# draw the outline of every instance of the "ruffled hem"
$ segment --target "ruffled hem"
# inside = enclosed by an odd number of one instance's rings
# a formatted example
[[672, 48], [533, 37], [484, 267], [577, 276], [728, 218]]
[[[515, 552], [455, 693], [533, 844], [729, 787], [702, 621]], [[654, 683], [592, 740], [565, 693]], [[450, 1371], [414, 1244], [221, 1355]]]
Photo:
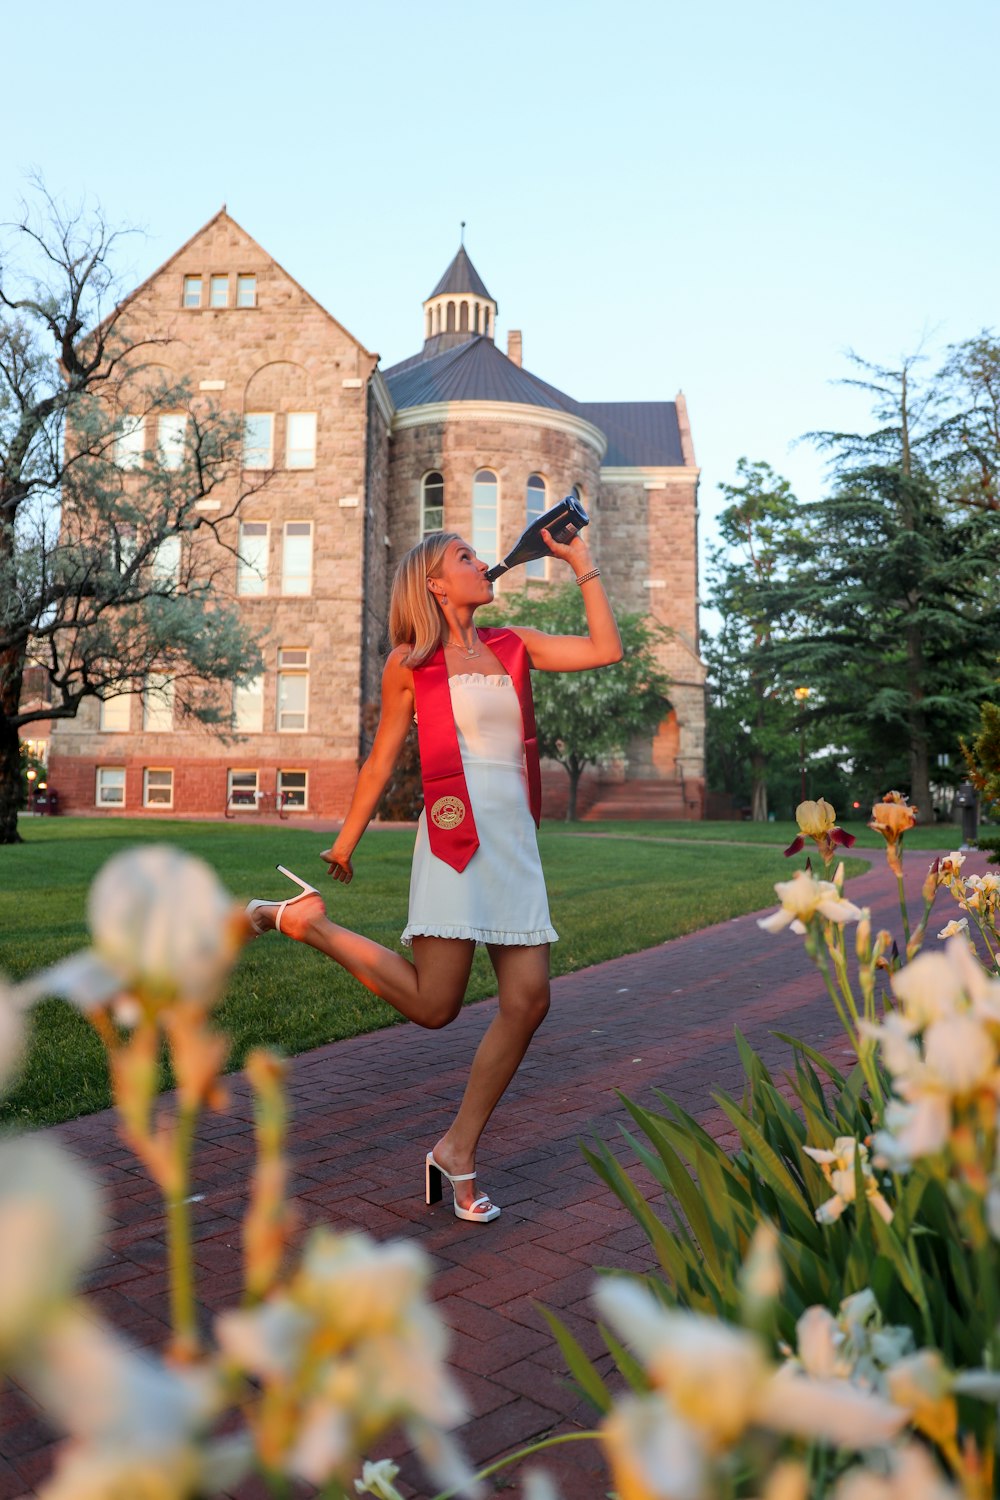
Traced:
[[407, 926], [400, 940], [403, 945], [409, 947], [414, 936], [430, 936], [474, 941], [480, 944], [492, 944], [510, 946], [534, 946], [558, 941], [558, 935], [552, 926], [528, 932], [483, 929], [467, 926], [421, 925]]

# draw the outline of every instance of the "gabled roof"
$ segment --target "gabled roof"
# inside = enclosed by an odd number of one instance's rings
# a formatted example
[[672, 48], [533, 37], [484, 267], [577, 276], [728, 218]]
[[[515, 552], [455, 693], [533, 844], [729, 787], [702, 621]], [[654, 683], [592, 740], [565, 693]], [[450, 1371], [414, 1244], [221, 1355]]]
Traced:
[[581, 410], [573, 399], [514, 363], [496, 347], [492, 340], [482, 335], [474, 335], [468, 342], [431, 358], [417, 361], [407, 360], [384, 373], [396, 410], [448, 401], [491, 401], [517, 403], [561, 410], [580, 416]]
[[122, 299], [113, 312], [109, 314], [85, 337], [90, 337], [133, 301], [162, 274], [185, 255], [201, 236], [219, 220], [225, 219], [248, 241], [268, 257], [272, 264], [332, 323], [357, 345], [368, 356], [377, 360], [378, 354], [368, 349], [279, 263], [228, 213], [224, 204], [221, 209], [215, 214], [158, 268]]
[[577, 404], [576, 412], [604, 432], [608, 440], [608, 448], [603, 460], [604, 467], [683, 467], [685, 463], [675, 402], [603, 402]]
[[463, 245], [459, 249], [452, 261], [427, 300], [446, 293], [469, 293], [493, 301], [491, 296], [471, 261]]

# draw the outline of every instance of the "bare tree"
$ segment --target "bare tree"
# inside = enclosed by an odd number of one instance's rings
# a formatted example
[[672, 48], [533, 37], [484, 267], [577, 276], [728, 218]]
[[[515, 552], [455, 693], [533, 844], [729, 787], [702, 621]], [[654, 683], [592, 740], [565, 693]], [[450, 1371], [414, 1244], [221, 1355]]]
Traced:
[[[104, 700], [171, 680], [176, 711], [210, 724], [222, 721], [217, 683], [246, 683], [260, 670], [260, 655], [223, 583], [234, 549], [234, 518], [244, 498], [239, 422], [173, 379], [163, 364], [168, 337], [144, 326], [140, 313], [123, 301], [111, 266], [125, 231], [110, 228], [100, 210], [66, 209], [36, 181], [33, 197], [0, 250], [0, 843], [18, 842], [19, 731], [36, 720], [73, 718], [87, 697]], [[23, 676], [29, 666], [43, 669], [51, 703], [21, 707]], [[253, 490], [268, 479], [256, 471]]]

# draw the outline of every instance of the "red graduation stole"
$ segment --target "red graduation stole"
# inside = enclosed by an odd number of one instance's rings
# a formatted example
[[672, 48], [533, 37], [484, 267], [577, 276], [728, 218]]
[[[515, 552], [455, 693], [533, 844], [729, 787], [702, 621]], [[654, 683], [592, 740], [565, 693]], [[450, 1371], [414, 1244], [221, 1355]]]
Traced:
[[[459, 872], [463, 871], [480, 845], [464, 771], [452, 709], [444, 649], [440, 644], [432, 657], [413, 672], [419, 747], [429, 841], [432, 853]], [[508, 629], [483, 628], [477, 633], [505, 667], [515, 686], [521, 707], [530, 811], [537, 827], [540, 821], [541, 805], [540, 765], [527, 650], [518, 636]]]

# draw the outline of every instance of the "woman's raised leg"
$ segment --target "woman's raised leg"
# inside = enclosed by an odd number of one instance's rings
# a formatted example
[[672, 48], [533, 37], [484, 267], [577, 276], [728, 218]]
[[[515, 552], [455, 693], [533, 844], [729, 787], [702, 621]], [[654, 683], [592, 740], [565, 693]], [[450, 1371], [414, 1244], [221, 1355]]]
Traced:
[[[490, 945], [488, 949], [498, 980], [499, 1008], [477, 1049], [459, 1111], [449, 1129], [433, 1148], [436, 1162], [454, 1175], [475, 1170], [476, 1150], [482, 1131], [520, 1064], [533, 1035], [548, 1011], [550, 1000], [549, 967], [549, 944], [526, 947]], [[456, 1202], [467, 1208], [483, 1191], [471, 1181], [455, 1183]]]
[[450, 1023], [461, 1009], [475, 952], [475, 942], [449, 938], [419, 937], [413, 939], [413, 964], [400, 954], [329, 919], [320, 894], [302, 897], [286, 910], [282, 920], [282, 932], [333, 959], [376, 995], [388, 1002], [406, 1018], [426, 1028], [437, 1029]]

